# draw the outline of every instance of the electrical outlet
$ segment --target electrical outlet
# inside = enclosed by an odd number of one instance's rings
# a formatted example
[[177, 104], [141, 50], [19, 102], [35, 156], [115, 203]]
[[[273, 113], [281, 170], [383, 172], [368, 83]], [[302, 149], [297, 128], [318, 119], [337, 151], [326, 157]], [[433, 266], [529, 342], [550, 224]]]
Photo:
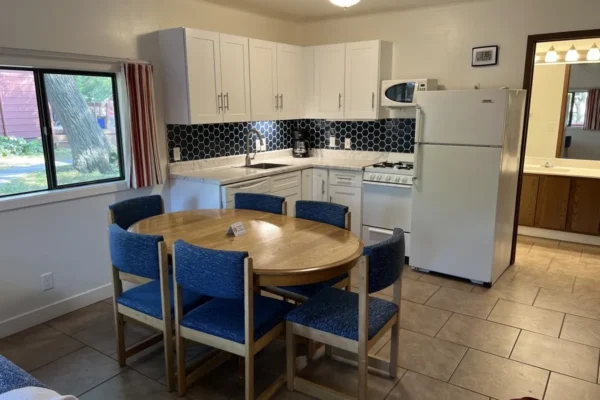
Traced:
[[175, 161], [180, 161], [181, 159], [181, 151], [180, 147], [175, 147], [173, 150], [173, 156]]
[[330, 136], [329, 141], [329, 147], [334, 148], [336, 147], [336, 140], [335, 136]]
[[351, 148], [351, 138], [345, 138], [345, 142], [344, 146], [345, 150], [350, 150]]
[[42, 291], [48, 291], [54, 289], [54, 282], [53, 273], [49, 272], [51, 273], [42, 274], [41, 276], [42, 284]]

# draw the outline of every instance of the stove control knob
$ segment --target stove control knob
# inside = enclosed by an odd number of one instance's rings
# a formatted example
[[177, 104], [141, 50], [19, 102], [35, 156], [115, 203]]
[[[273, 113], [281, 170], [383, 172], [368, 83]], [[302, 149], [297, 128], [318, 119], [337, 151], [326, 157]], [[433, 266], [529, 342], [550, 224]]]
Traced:
[[408, 178], [407, 177], [403, 177], [402, 181], [403, 183], [407, 183], [408, 182]]
[[402, 180], [401, 179], [400, 177], [396, 177], [395, 180], [396, 183], [398, 183]]
[[388, 175], [386, 178], [386, 181], [390, 181], [391, 179], [390, 175], [389, 177]]
[[382, 178], [383, 177], [379, 174], [378, 174], [375, 179], [377, 180], [381, 180]]

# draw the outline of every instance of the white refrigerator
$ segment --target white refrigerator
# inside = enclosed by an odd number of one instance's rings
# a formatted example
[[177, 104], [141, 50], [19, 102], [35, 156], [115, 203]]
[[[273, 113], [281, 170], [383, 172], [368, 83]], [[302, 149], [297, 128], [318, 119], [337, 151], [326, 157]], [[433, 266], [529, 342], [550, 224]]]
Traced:
[[435, 91], [418, 93], [414, 180], [412, 193], [411, 250], [410, 265], [417, 269], [441, 273], [470, 280], [476, 283], [494, 283], [510, 264], [520, 153], [526, 96], [523, 90], [498, 89], [494, 90], [450, 91]]

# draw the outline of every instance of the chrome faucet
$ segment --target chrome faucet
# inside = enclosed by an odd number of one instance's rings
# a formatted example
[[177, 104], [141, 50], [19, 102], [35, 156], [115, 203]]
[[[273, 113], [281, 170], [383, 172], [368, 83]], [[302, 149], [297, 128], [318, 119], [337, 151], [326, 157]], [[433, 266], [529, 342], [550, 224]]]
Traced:
[[552, 168], [555, 166], [548, 161], [546, 161], [542, 166], [542, 167], [547, 168]]
[[250, 155], [251, 134], [254, 133], [257, 135], [260, 141], [261, 147], [264, 143], [263, 140], [263, 136], [258, 130], [254, 129], [249, 129], [246, 135], [246, 151], [245, 166], [250, 166], [252, 161], [255, 157], [258, 150], [258, 149], [255, 150], [254, 154], [251, 158]]

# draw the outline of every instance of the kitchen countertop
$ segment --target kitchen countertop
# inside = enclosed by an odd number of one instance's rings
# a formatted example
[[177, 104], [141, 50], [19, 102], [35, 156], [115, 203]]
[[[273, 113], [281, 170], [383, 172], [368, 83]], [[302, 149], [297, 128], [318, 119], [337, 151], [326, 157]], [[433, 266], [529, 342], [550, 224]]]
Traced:
[[535, 165], [525, 165], [524, 170], [524, 174], [545, 175], [557, 176], [570, 177], [581, 178], [600, 179], [600, 170], [593, 168], [565, 167], [550, 167], [548, 168]]
[[[181, 172], [174, 172], [170, 174], [171, 179], [178, 179], [198, 181], [205, 183], [219, 185], [227, 185], [240, 182], [311, 168], [322, 168], [355, 171], [361, 171], [366, 167], [371, 166], [379, 160], [359, 159], [343, 159], [316, 157], [301, 158], [283, 157], [264, 160], [264, 162], [279, 164], [285, 164], [285, 167], [275, 168], [267, 170], [238, 167], [243, 164], [243, 161], [235, 166], [224, 166], [212, 168], [205, 168], [193, 171]], [[263, 162], [263, 160], [254, 160], [254, 164]]]

